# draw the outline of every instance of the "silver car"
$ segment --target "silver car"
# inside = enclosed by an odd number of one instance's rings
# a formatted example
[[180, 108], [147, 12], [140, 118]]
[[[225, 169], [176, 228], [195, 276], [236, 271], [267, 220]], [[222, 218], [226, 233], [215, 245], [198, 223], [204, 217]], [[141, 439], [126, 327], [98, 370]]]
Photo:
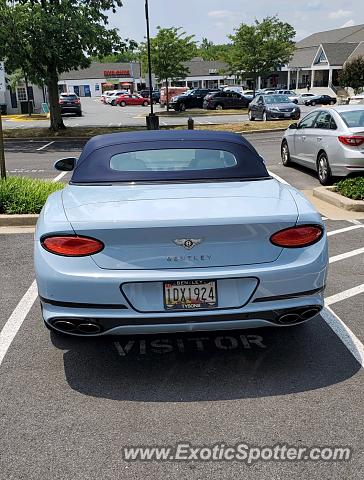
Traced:
[[315, 109], [307, 115], [298, 123], [291, 124], [285, 132], [281, 145], [281, 154], [283, 166], [288, 166], [293, 162], [297, 163], [317, 171], [320, 183], [324, 185], [332, 184], [332, 176], [346, 176], [352, 173], [364, 173], [364, 105], [347, 105], [327, 108]]

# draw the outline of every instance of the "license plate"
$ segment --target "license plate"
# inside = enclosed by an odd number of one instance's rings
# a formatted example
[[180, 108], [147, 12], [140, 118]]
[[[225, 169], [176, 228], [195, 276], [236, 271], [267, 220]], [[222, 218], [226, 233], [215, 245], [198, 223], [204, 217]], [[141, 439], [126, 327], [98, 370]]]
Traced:
[[164, 306], [165, 310], [185, 310], [208, 309], [212, 309], [218, 307], [217, 298], [217, 289], [216, 280], [207, 281], [201, 280], [186, 281], [176, 281], [164, 282], [163, 286], [164, 294]]

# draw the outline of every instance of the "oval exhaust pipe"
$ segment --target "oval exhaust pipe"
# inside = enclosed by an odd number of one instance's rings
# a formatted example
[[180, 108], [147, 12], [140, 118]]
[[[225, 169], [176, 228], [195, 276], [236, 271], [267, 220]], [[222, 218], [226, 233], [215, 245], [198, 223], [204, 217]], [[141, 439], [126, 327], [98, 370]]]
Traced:
[[303, 311], [300, 315], [301, 319], [306, 320], [307, 320], [313, 317], [319, 313], [319, 309], [315, 308], [310, 308], [310, 309]]
[[80, 323], [77, 327], [77, 331], [84, 334], [96, 334], [101, 332], [101, 327], [98, 325], [93, 323], [87, 322], [89, 323]]
[[298, 314], [294, 313], [289, 313], [283, 315], [278, 319], [279, 323], [284, 324], [293, 324], [298, 322], [299, 320], [300, 322], [300, 317]]
[[76, 326], [75, 323], [72, 322], [67, 320], [58, 320], [53, 323], [53, 325], [54, 327], [62, 331], [67, 332], [72, 332], [76, 330]]

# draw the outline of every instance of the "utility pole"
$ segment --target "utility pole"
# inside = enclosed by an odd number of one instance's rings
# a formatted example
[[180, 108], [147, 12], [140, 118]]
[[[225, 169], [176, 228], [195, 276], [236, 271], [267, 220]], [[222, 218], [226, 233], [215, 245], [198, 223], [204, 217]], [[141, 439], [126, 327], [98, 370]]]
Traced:
[[[0, 108], [0, 178], [2, 179], [6, 179], [5, 153], [4, 152], [4, 141], [3, 136], [2, 123], [1, 106]], [[6, 92], [5, 77], [4, 62], [0, 62], [0, 93]]]
[[153, 95], [152, 74], [151, 55], [150, 40], [149, 17], [149, 13], [148, 0], [145, 0], [145, 16], [146, 20], [147, 40], [148, 67], [149, 85], [150, 109], [150, 114], [146, 118], [146, 122], [148, 130], [159, 130], [159, 117], [154, 113], [153, 108]]

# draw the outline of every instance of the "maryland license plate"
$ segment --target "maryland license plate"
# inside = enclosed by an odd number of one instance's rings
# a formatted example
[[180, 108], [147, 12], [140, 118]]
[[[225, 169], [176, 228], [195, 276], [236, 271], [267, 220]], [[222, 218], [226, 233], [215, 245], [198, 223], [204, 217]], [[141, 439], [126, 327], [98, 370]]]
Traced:
[[164, 282], [163, 286], [164, 292], [164, 306], [165, 310], [184, 310], [207, 309], [212, 309], [218, 307], [217, 298], [217, 289], [216, 280], [205, 281], [203, 280], [183, 280], [177, 281]]

